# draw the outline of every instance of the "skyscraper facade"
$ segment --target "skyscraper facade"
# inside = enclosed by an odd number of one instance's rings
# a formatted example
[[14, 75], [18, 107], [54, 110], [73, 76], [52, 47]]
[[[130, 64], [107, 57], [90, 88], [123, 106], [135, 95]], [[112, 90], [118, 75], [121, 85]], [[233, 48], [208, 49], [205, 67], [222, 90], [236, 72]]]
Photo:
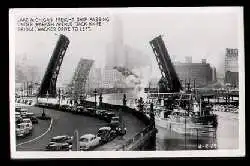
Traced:
[[225, 81], [224, 79], [225, 84], [230, 84], [232, 86], [238, 87], [239, 82], [238, 69], [238, 49], [228, 48], [226, 48], [225, 59]]
[[206, 61], [204, 58], [201, 63], [187, 63], [175, 62], [174, 65], [176, 71], [178, 75], [180, 80], [181, 80], [183, 88], [185, 85], [185, 80], [186, 82], [186, 83], [190, 81], [193, 85], [194, 79], [195, 81], [195, 86], [198, 87], [202, 87], [212, 82], [213, 72], [213, 70], [209, 63], [206, 63]]

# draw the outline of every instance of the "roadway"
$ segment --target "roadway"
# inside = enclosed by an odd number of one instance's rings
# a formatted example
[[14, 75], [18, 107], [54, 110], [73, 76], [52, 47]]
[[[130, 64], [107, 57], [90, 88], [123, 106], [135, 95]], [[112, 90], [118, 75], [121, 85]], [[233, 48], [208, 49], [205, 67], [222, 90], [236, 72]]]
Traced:
[[[73, 135], [74, 131], [78, 130], [80, 136], [85, 134], [90, 133], [96, 134], [99, 128], [107, 125], [107, 123], [94, 117], [90, 117], [82, 115], [74, 114], [67, 112], [58, 111], [53, 109], [45, 109], [45, 113], [50, 116], [51, 116], [53, 120], [51, 125], [51, 121], [45, 121], [39, 120], [39, 124], [34, 124], [34, 129], [32, 135], [25, 138], [17, 139], [16, 142], [16, 151], [41, 151], [45, 150], [45, 146], [49, 143], [49, 141], [52, 137], [65, 134], [69, 135]], [[127, 129], [127, 133], [122, 140], [118, 139], [118, 138], [109, 143], [98, 148], [95, 150], [109, 150], [114, 149], [114, 146], [123, 144], [127, 140], [133, 137], [138, 132], [142, 130], [146, 126], [142, 122], [132, 115], [128, 113], [123, 112], [122, 115]], [[42, 114], [42, 108], [35, 107], [31, 106], [32, 107], [27, 107], [29, 111], [33, 113], [38, 116]], [[47, 129], [51, 126], [50, 130]]]

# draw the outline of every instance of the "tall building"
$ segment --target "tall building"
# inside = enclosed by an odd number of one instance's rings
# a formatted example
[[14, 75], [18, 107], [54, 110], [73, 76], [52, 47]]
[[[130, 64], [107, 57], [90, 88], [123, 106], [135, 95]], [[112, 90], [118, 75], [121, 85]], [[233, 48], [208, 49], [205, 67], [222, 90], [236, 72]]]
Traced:
[[212, 69], [212, 81], [214, 82], [218, 81], [217, 80], [216, 68], [214, 66]]
[[213, 72], [213, 71], [209, 63], [206, 63], [206, 60], [204, 59], [203, 58], [201, 63], [184, 63], [178, 62], [174, 63], [174, 66], [178, 76], [182, 83], [183, 88], [185, 85], [185, 81], [186, 79], [186, 83], [190, 81], [190, 82], [192, 86], [195, 79], [195, 86], [197, 87], [201, 87], [205, 86], [209, 83], [212, 82]]
[[95, 66], [92, 66], [90, 70], [88, 78], [86, 83], [87, 89], [91, 91], [96, 88], [101, 88], [102, 86], [102, 73], [101, 68], [95, 68]]
[[224, 83], [226, 84], [230, 84], [230, 85], [238, 87], [239, 82], [238, 69], [238, 49], [226, 48], [225, 59], [225, 78]]
[[122, 73], [114, 69], [110, 66], [106, 66], [103, 71], [103, 78], [102, 87], [105, 88], [116, 88], [114, 87], [121, 88], [125, 88], [126, 86], [125, 82], [125, 78], [122, 74]]

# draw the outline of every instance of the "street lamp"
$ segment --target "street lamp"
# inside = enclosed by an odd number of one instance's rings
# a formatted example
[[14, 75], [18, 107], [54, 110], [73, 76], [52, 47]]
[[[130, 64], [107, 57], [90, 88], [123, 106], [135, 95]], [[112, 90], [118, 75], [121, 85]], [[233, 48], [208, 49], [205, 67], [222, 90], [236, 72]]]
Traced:
[[48, 90], [46, 94], [47, 102], [47, 106], [48, 104], [48, 99], [49, 95]]
[[97, 104], [96, 100], [97, 90], [95, 88], [94, 92], [95, 98], [95, 110], [96, 108], [96, 104]]

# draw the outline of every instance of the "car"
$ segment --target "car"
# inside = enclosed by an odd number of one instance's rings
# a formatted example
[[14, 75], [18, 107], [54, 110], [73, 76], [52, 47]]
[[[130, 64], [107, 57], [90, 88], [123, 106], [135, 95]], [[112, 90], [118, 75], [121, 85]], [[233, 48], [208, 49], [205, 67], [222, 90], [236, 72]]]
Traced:
[[101, 113], [100, 111], [98, 115], [97, 113], [97, 117], [102, 120], [105, 120], [105, 117], [108, 111], [104, 110], [101, 111]]
[[30, 126], [26, 123], [20, 123], [16, 125], [16, 136], [19, 137], [23, 137], [31, 133], [29, 127]]
[[60, 135], [62, 136], [58, 136], [51, 138], [50, 142], [55, 143], [65, 143], [72, 144], [73, 138], [73, 136], [65, 135]]
[[99, 128], [98, 133], [97, 131], [97, 136], [101, 138], [101, 143], [103, 143], [101, 144], [106, 143], [112, 140], [117, 136], [116, 131], [111, 128], [111, 127], [106, 126], [104, 127]]
[[21, 111], [21, 107], [15, 107], [15, 110], [16, 112], [20, 112]]
[[27, 124], [27, 128], [28, 127], [30, 131], [33, 130], [32, 121], [31, 122], [30, 118], [23, 118], [23, 123]]
[[106, 114], [105, 112], [104, 119], [105, 120], [109, 123], [111, 122], [112, 117], [116, 116], [114, 112], [107, 112]]
[[22, 108], [20, 111], [21, 116], [26, 115], [28, 111], [28, 109]]
[[61, 105], [60, 108], [62, 111], [69, 112], [71, 109], [72, 108], [68, 105]]
[[110, 125], [111, 127], [115, 127], [119, 126], [120, 122], [120, 120], [118, 116], [115, 116], [111, 118]]
[[46, 146], [46, 150], [51, 151], [67, 151], [71, 150], [72, 147], [73, 146], [68, 143], [64, 142], [60, 143], [55, 142], [51, 142]]
[[35, 113], [30, 112], [26, 112], [25, 116], [29, 118], [35, 115], [33, 114]]
[[96, 109], [92, 108], [86, 108], [87, 112], [87, 114], [91, 116], [95, 116], [96, 114]]
[[107, 110], [103, 110], [97, 109], [96, 112], [96, 116], [101, 119], [102, 118], [102, 114]]
[[23, 122], [23, 118], [20, 116], [16, 116], [15, 119], [16, 124], [22, 123]]
[[84, 107], [82, 106], [77, 106], [75, 112], [76, 113], [82, 113], [86, 112]]
[[99, 145], [101, 140], [101, 138], [100, 137], [93, 134], [86, 134], [82, 136], [81, 136], [79, 140], [80, 150], [89, 150]]
[[126, 134], [127, 133], [127, 129], [126, 128], [121, 126], [122, 125], [120, 125], [116, 127], [115, 130], [117, 134], [117, 135], [122, 136]]
[[30, 116], [30, 119], [32, 123], [33, 124], [37, 124], [38, 123], [38, 119], [37, 118], [32, 116], [31, 118]]

